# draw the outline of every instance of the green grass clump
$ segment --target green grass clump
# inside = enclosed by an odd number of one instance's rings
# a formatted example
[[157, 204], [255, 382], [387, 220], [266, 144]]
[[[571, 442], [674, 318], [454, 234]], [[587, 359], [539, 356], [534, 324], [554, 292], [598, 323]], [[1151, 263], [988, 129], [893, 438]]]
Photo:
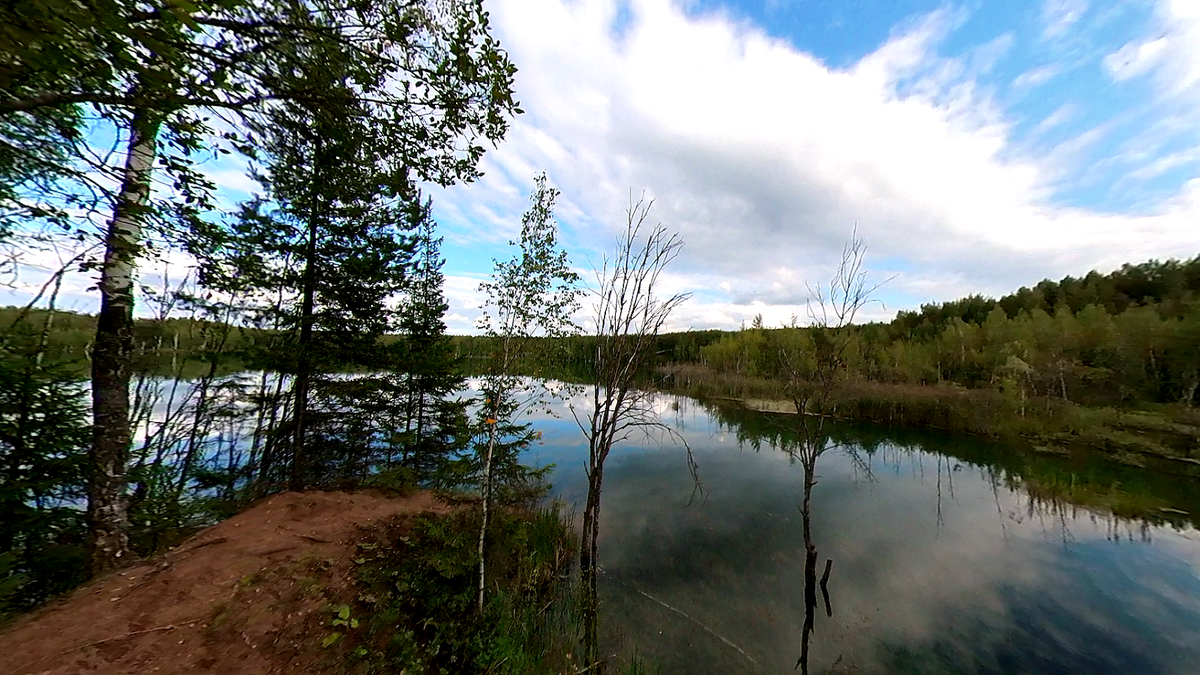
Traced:
[[478, 536], [479, 512], [465, 509], [443, 516], [423, 516], [415, 521], [394, 523], [358, 545], [356, 603], [334, 607], [327, 646], [344, 650], [349, 673], [562, 673], [578, 660], [579, 617], [570, 572], [574, 551], [572, 533], [555, 508], [499, 510], [489, 532], [487, 603], [481, 613], [477, 606]]

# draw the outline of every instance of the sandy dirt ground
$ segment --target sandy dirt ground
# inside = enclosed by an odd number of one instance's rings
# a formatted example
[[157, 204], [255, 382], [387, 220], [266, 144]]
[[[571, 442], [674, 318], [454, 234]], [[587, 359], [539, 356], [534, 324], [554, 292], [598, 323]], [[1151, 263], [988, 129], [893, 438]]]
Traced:
[[450, 510], [427, 491], [403, 498], [388, 498], [370, 493], [306, 492], [274, 495], [238, 515], [194, 535], [173, 550], [97, 580], [19, 620], [0, 633], [0, 673], [7, 675], [114, 675], [160, 673], [207, 673], [227, 675], [264, 675], [270, 673], [317, 673], [329, 670], [314, 642], [326, 620], [332, 586], [350, 587], [350, 559], [367, 529], [383, 520]]

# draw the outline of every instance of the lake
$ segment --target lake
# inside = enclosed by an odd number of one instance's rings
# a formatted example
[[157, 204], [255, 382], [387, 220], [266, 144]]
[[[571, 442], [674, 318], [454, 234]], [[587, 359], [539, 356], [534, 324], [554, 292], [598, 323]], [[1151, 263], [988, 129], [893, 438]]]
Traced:
[[[663, 673], [965, 673], [1190, 675], [1200, 672], [1200, 536], [1192, 517], [1200, 514], [1200, 481], [1178, 474], [1180, 466], [1132, 468], [1095, 456], [1038, 455], [977, 438], [835, 426], [815, 462], [809, 521], [818, 577], [833, 562], [824, 591], [806, 587], [803, 516], [804, 467], [795, 454], [794, 419], [663, 396], [662, 416], [685, 437], [697, 462], [704, 491], [697, 495], [681, 445], [629, 442], [614, 449], [606, 468], [600, 531], [601, 619], [607, 653], [635, 653]], [[554, 493], [570, 504], [585, 501], [585, 441], [569, 414], [537, 422], [545, 438], [525, 455], [530, 464], [554, 464]], [[800, 664], [809, 604], [813, 606], [806, 664]]]

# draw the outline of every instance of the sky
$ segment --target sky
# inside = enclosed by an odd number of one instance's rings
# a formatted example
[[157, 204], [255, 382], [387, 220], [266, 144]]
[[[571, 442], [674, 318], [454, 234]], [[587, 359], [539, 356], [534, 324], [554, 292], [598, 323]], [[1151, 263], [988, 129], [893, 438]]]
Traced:
[[469, 328], [473, 287], [516, 232], [536, 173], [544, 169], [561, 193], [558, 214], [564, 240], [577, 266], [589, 271], [611, 246], [631, 197], [653, 197], [652, 216], [687, 242], [666, 279], [665, 291], [693, 293], [670, 322], [675, 329], [736, 328], [761, 313], [769, 325], [805, 317], [806, 284], [826, 283], [854, 230], [866, 241], [870, 278], [886, 282], [861, 318], [890, 319], [896, 311], [974, 293], [997, 296], [1046, 279], [1115, 269], [1125, 262], [1200, 255], [1200, 3], [1190, 0], [1106, 2], [1063, 0], [945, 3], [916, 0], [744, 0], [740, 2], [645, 0], [515, 0], [488, 3], [495, 32], [517, 66], [516, 92], [526, 113], [517, 118], [505, 142], [485, 156], [479, 182], [433, 193], [436, 215], [444, 227], [454, 328]]
[[[918, 0], [485, 0], [495, 34], [518, 68], [514, 87], [522, 108], [504, 141], [484, 155], [482, 178], [471, 184], [428, 189], [443, 237], [450, 331], [472, 333], [481, 298], [476, 290], [496, 259], [508, 258], [538, 172], [561, 192], [555, 212], [572, 262], [587, 279], [615, 242], [631, 200], [652, 199], [651, 221], [679, 233], [686, 245], [663, 278], [663, 293], [691, 293], [669, 322], [669, 329], [736, 329], [761, 313], [769, 326], [805, 317], [810, 285], [826, 284], [854, 232], [866, 242], [869, 279], [884, 283], [859, 320], [889, 319], [902, 310], [977, 293], [996, 297], [1041, 280], [1115, 269], [1123, 263], [1200, 255], [1200, 2], [1193, 0], [997, 0], [949, 3]], [[251, 187], [235, 166], [207, 167], [229, 205], [246, 197]], [[78, 310], [95, 311], [83, 281], [68, 289]], [[19, 301], [24, 289], [0, 297], [0, 303]]]

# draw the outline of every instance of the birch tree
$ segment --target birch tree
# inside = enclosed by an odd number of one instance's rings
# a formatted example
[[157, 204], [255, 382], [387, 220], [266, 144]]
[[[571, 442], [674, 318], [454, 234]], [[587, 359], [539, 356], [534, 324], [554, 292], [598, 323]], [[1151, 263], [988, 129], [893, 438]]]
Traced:
[[478, 607], [483, 610], [486, 584], [486, 539], [497, 469], [502, 469], [507, 477], [517, 477], [518, 453], [532, 438], [528, 426], [515, 421], [546, 392], [541, 382], [518, 374], [518, 366], [531, 339], [563, 337], [573, 331], [571, 316], [578, 306], [578, 275], [569, 268], [566, 252], [559, 248], [557, 224], [553, 217], [554, 202], [559, 192], [548, 185], [546, 175], [536, 177], [531, 209], [523, 215], [519, 242], [509, 242], [519, 248], [511, 260], [496, 261], [491, 281], [481, 284], [480, 289], [486, 299], [478, 326], [491, 343], [492, 349], [482, 387], [484, 401], [480, 409], [483, 425], [483, 440], [480, 448], [482, 471], [480, 482], [482, 516], [478, 544]]

